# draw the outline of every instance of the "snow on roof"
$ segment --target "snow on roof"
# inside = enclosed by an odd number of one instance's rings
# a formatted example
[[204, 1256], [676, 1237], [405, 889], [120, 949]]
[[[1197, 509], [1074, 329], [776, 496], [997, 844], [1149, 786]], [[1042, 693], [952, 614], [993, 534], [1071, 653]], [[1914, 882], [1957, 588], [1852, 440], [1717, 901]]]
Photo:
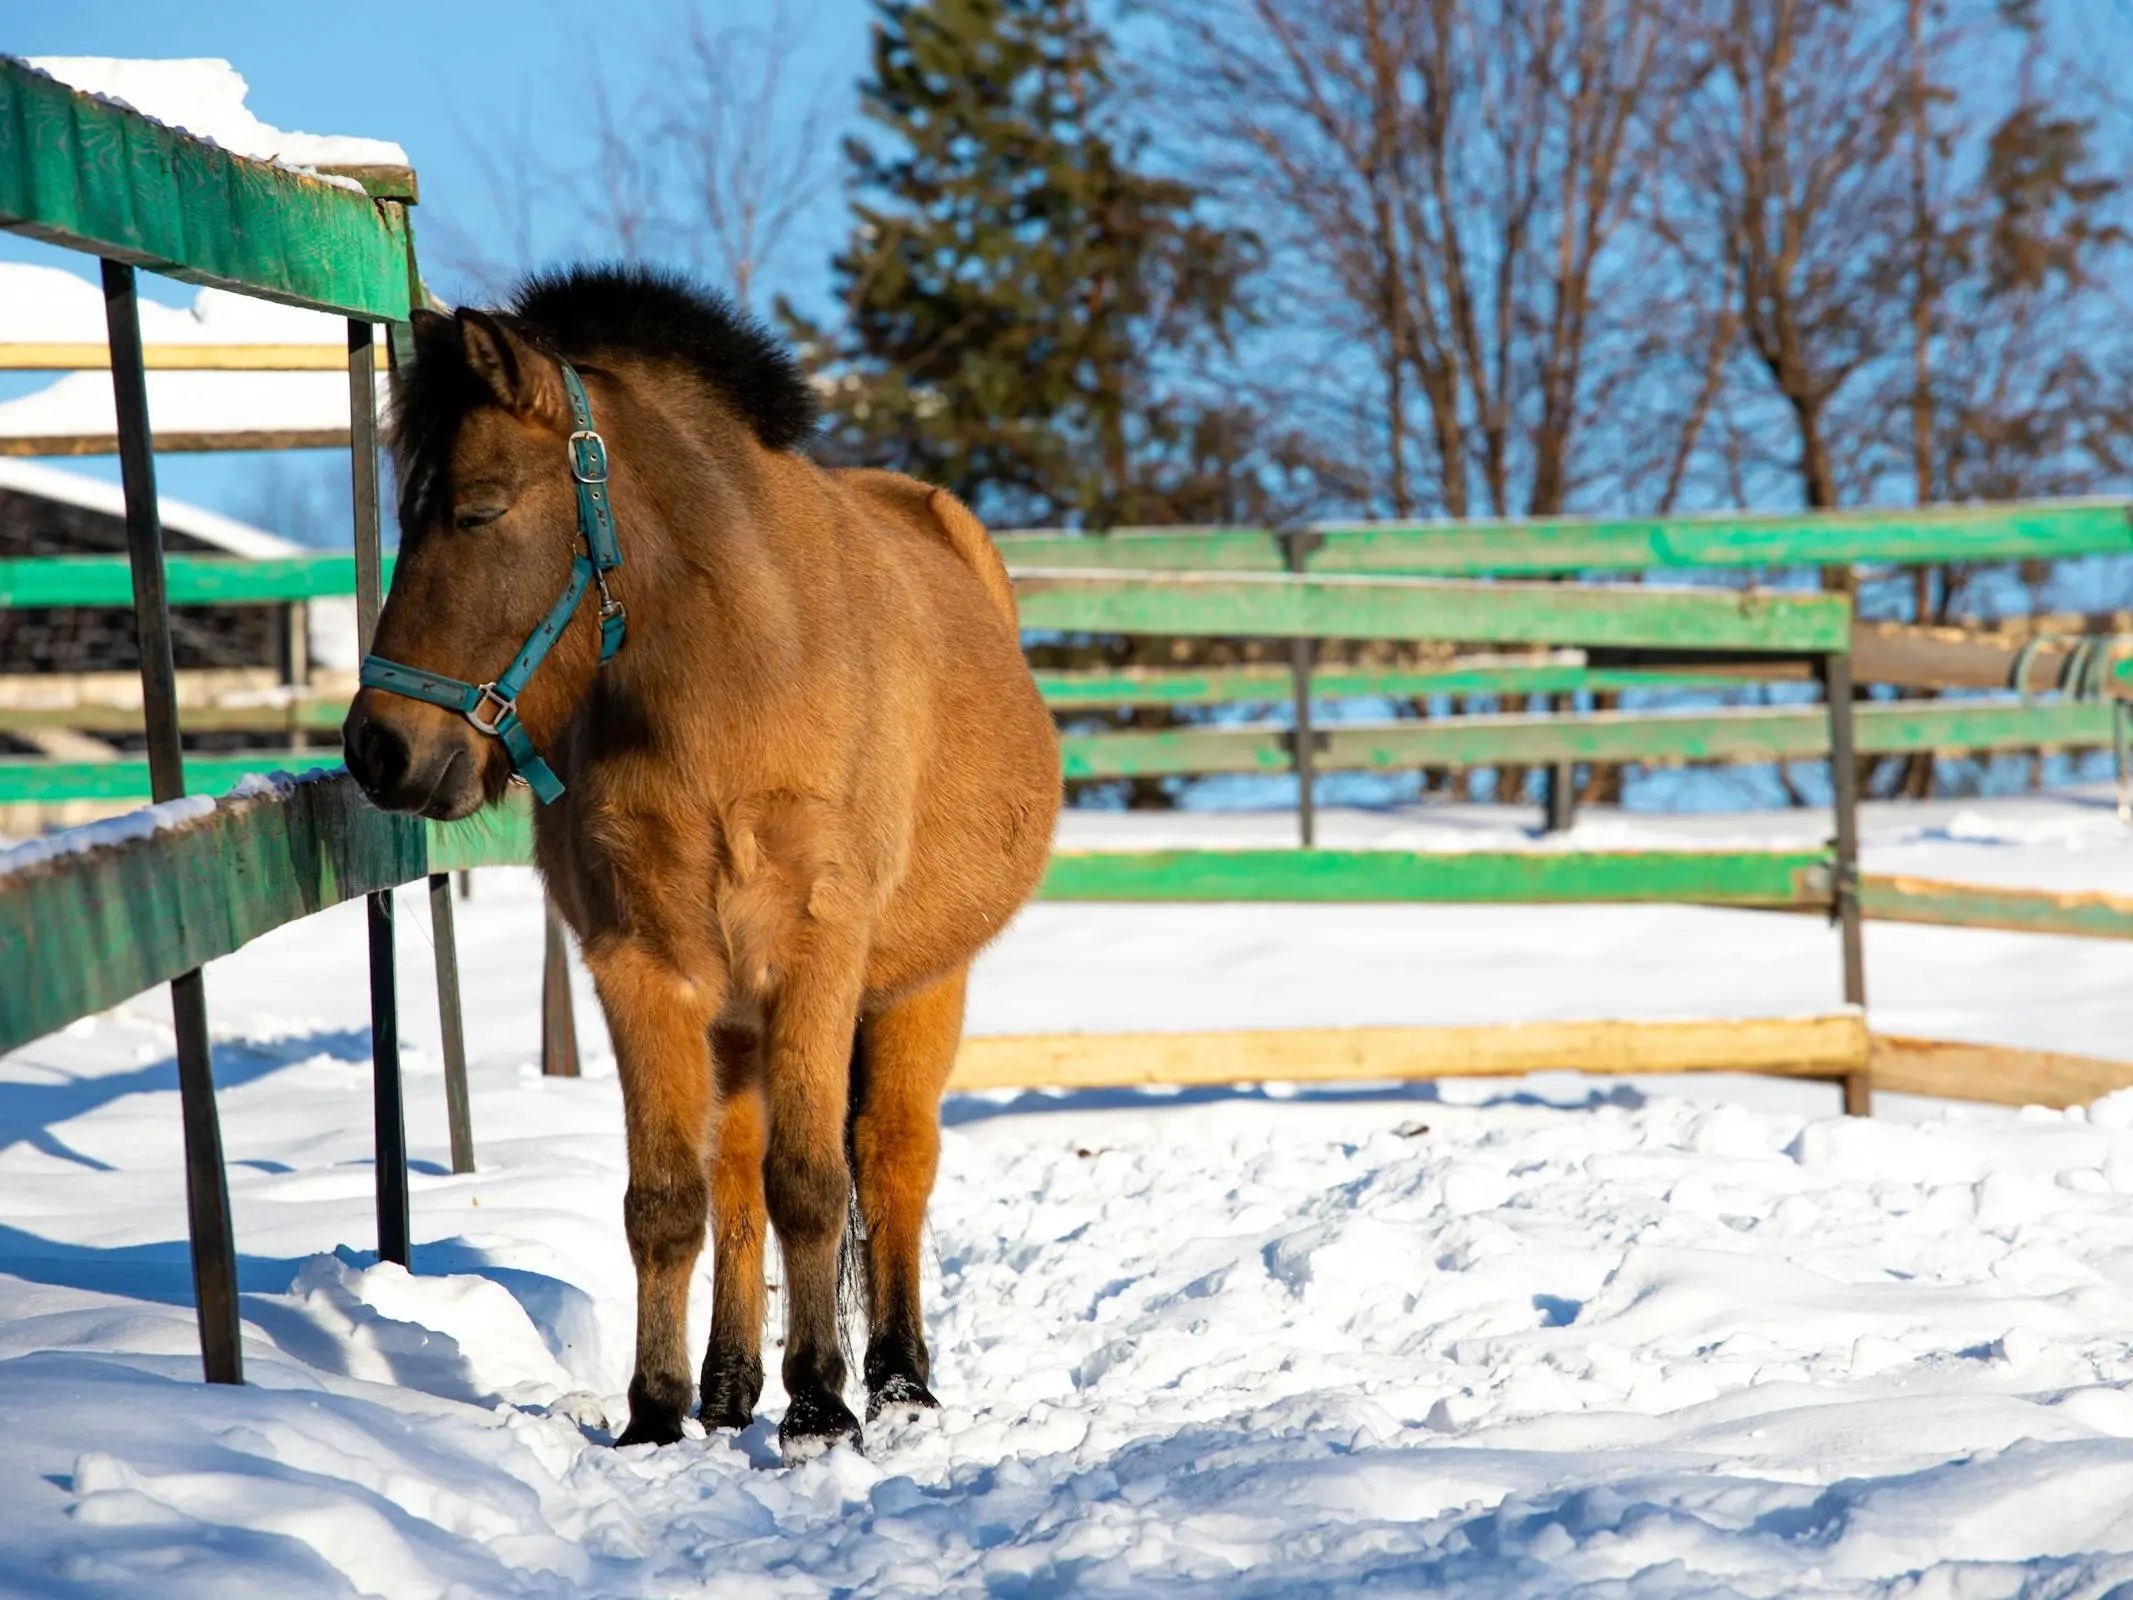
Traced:
[[228, 60], [216, 58], [153, 60], [54, 56], [28, 58], [31, 66], [76, 89], [119, 102], [154, 119], [239, 155], [295, 167], [410, 166], [404, 147], [387, 140], [283, 131], [262, 122], [245, 105], [249, 84]]
[[[348, 378], [339, 372], [253, 372], [152, 371], [146, 374], [151, 426], [159, 435], [244, 433], [267, 434], [347, 432], [350, 424]], [[117, 427], [111, 377], [100, 370], [68, 374], [40, 391], [0, 404], [0, 439], [25, 440], [114, 436]], [[378, 375], [381, 411], [386, 390], [384, 373]]]
[[[202, 288], [188, 310], [141, 299], [139, 309], [143, 340], [147, 345], [236, 343], [345, 345], [346, 323], [343, 318], [215, 288]], [[104, 301], [100, 285], [88, 275], [57, 266], [0, 262], [0, 342], [58, 342], [103, 344], [107, 336]]]
[[[190, 536], [233, 555], [256, 559], [301, 553], [302, 547], [274, 534], [226, 516], [165, 496], [157, 497], [162, 524], [168, 530]], [[24, 460], [0, 458], [0, 487], [123, 519], [125, 511], [123, 489], [117, 484]]]

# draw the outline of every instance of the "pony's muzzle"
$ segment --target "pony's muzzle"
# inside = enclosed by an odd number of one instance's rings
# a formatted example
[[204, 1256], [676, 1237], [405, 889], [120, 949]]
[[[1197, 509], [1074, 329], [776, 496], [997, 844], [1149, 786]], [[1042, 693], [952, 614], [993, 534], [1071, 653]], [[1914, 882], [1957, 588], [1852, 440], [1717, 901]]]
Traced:
[[420, 814], [440, 820], [453, 820], [470, 814], [483, 804], [482, 752], [473, 748], [475, 732], [459, 718], [368, 689], [358, 692], [343, 726], [344, 758], [349, 771], [373, 803], [383, 810]]

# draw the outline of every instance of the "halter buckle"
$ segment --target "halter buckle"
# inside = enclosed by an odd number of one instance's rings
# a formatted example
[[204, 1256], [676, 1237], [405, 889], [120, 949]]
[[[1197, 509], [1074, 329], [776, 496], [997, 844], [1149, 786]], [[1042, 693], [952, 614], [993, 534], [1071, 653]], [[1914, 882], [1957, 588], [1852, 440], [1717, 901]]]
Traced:
[[579, 429], [570, 434], [568, 441], [572, 475], [579, 484], [602, 485], [609, 479], [608, 461], [602, 436], [593, 429]]
[[[477, 686], [477, 701], [464, 712], [465, 717], [481, 733], [494, 737], [501, 737], [501, 724], [515, 713], [515, 699], [503, 696], [492, 682]], [[492, 703], [498, 708], [492, 720], [484, 721], [481, 714], [484, 706]]]

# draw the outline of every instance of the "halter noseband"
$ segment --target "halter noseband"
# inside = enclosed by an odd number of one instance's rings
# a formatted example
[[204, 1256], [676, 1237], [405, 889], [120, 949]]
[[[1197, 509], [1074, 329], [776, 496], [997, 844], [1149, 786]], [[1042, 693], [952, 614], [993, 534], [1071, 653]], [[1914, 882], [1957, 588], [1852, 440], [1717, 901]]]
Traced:
[[478, 732], [501, 740], [513, 771], [524, 778], [543, 805], [563, 794], [564, 786], [534, 747], [517, 714], [516, 698], [572, 617], [589, 584], [599, 589], [602, 666], [622, 648], [626, 632], [625, 608], [607, 592], [606, 574], [623, 564], [607, 493], [608, 465], [604, 442], [594, 427], [589, 402], [580, 378], [568, 363], [559, 363], [574, 425], [568, 442], [570, 466], [576, 488], [578, 529], [587, 551], [574, 557], [569, 584], [504, 672], [491, 682], [476, 684], [410, 668], [369, 653], [361, 663], [359, 683], [460, 712]]

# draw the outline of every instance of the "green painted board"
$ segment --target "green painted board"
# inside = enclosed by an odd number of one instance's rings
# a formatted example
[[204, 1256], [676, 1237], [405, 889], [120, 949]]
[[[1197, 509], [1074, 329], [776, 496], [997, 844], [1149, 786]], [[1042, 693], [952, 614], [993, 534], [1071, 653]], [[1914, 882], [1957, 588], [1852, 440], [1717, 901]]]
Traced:
[[[1310, 572], [1463, 576], [1617, 572], [1701, 568], [1766, 568], [2038, 559], [2133, 553], [2127, 502], [2110, 500], [1759, 515], [1733, 514], [1611, 519], [1570, 518], [1418, 523], [1328, 523], [1313, 528], [1320, 542], [1306, 563]], [[1285, 567], [1276, 539], [1267, 532], [1237, 529], [1121, 530], [1105, 534], [1024, 533], [1001, 535], [997, 541], [1010, 567], [1277, 572]]]
[[1054, 568], [1174, 571], [1178, 570], [1280, 572], [1286, 567], [1274, 535], [1260, 529], [1192, 528], [1188, 529], [1120, 529], [1101, 535], [1049, 532], [1010, 532], [995, 534], [995, 543], [1012, 571]]
[[2098, 554], [2133, 554], [2127, 501], [2114, 500], [1764, 515], [1727, 515], [1621, 520], [1558, 519], [1450, 524], [1327, 524], [1318, 529], [1324, 542], [1308, 564], [1313, 572], [1500, 575], [1712, 568], [1766, 568], [2065, 558]]
[[1829, 857], [1821, 851], [1450, 852], [1318, 850], [1196, 850], [1141, 852], [1062, 852], [1054, 856], [1039, 891], [1041, 899], [1066, 901], [1522, 903], [1644, 901], [1778, 907], [1826, 905]]
[[345, 774], [322, 774], [286, 785], [278, 793], [222, 801], [214, 812], [142, 837], [102, 845], [0, 874], [0, 1052], [13, 1048], [223, 955], [270, 930], [356, 896], [414, 881], [429, 872], [522, 861], [529, 853], [527, 810], [521, 803], [449, 825], [381, 813], [371, 807]]
[[[146, 801], [152, 792], [146, 759], [122, 759], [106, 762], [47, 761], [29, 758], [0, 759], [0, 803], [55, 803], [75, 801]], [[314, 770], [326, 764], [339, 766], [332, 752], [263, 750], [230, 754], [187, 754], [184, 765], [187, 789], [192, 794], [221, 794], [246, 777], [290, 770]]]
[[[1827, 716], [1821, 707], [1737, 708], [1711, 712], [1601, 713], [1572, 717], [1511, 715], [1323, 725], [1314, 764], [1321, 772], [1584, 762], [1766, 761], [1819, 758], [1828, 752]], [[1856, 708], [1857, 747], [1865, 754], [2109, 745], [2112, 708], [2097, 702], [2057, 702], [2033, 705], [1956, 702], [1901, 702]], [[1063, 774], [1068, 779], [1288, 771], [1291, 765], [1287, 730], [1268, 727], [1201, 728], [1066, 735], [1061, 738]]]
[[[1755, 680], [1736, 674], [1701, 674], [1689, 671], [1589, 668], [1571, 663], [1413, 669], [1326, 667], [1311, 672], [1314, 700], [1366, 697], [1420, 698], [1438, 695], [1514, 695], [1551, 693], [1738, 689]], [[1239, 667], [1196, 670], [1036, 671], [1034, 675], [1046, 704], [1057, 710], [1134, 706], [1212, 704], [1289, 700], [1293, 693], [1293, 676], [1286, 667]]]
[[[166, 558], [166, 584], [172, 605], [273, 603], [353, 594], [356, 586], [353, 554], [322, 553], [257, 560], [176, 555]], [[0, 608], [71, 606], [129, 606], [133, 603], [130, 564], [124, 556], [27, 557], [0, 561]], [[389, 579], [394, 557], [386, 556], [386, 572]]]
[[1867, 875], [1861, 882], [1862, 914], [1880, 920], [2096, 938], [2133, 939], [2133, 900], [2098, 894], [2073, 894]]
[[1460, 640], [1473, 642], [1801, 654], [1848, 650], [1851, 613], [1843, 597], [1810, 592], [1676, 588], [1650, 586], [1496, 583], [1394, 578], [1299, 578], [1282, 575], [1144, 574], [1050, 571], [1018, 573], [1015, 582], [1023, 629], [1123, 634]]
[[17, 59], [0, 56], [0, 226], [59, 246], [107, 257], [191, 282], [373, 321], [404, 321], [409, 315], [409, 248], [405, 208], [313, 177], [231, 154], [135, 112], [71, 89]]

